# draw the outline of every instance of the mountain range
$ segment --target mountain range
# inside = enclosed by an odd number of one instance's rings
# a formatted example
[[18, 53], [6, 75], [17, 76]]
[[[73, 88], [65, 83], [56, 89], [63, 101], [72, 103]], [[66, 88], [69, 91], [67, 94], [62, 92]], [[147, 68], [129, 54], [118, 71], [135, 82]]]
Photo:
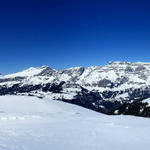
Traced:
[[109, 62], [109, 64], [105, 66], [94, 66], [86, 68], [82, 67], [75, 67], [62, 70], [58, 70], [52, 69], [48, 66], [37, 67], [37, 68], [32, 67], [28, 69], [21, 72], [16, 73], [7, 75], [0, 75], [0, 95], [23, 95], [36, 96], [42, 98], [47, 98], [53, 100], [59, 100], [70, 103], [79, 105], [96, 111], [111, 115], [113, 114], [117, 115], [120, 114], [141, 116], [146, 117], [150, 117], [150, 107], [149, 103], [150, 93], [150, 63], [138, 62], [134, 63], [126, 62]]

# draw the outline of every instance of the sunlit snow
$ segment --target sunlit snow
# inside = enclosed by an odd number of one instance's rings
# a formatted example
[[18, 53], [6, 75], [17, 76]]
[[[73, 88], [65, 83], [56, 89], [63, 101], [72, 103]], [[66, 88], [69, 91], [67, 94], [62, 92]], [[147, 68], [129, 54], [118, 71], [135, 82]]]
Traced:
[[1, 96], [0, 99], [0, 150], [134, 150], [132, 149], [141, 150], [149, 150], [150, 140], [150, 119], [141, 118], [130, 116], [108, 116], [74, 105], [68, 104], [58, 101], [54, 101], [47, 99], [39, 99], [34, 97], [12, 96]]

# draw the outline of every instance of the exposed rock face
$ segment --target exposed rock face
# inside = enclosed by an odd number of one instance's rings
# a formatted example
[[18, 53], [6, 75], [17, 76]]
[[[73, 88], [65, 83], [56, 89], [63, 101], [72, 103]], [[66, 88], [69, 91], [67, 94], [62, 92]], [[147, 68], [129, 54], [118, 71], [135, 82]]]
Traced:
[[[57, 100], [62, 100], [67, 102], [76, 104], [104, 113], [111, 114], [115, 113], [115, 109], [119, 111], [118, 115], [119, 114], [132, 114], [132, 113], [127, 112], [125, 108], [129, 105], [133, 107], [144, 108], [148, 114], [149, 109], [143, 106], [146, 106], [141, 101], [150, 97], [150, 63], [140, 63], [118, 62], [111, 62], [105, 66], [98, 66], [85, 68], [83, 67], [76, 67], [63, 70], [54, 70], [47, 66], [43, 66], [38, 68], [30, 68], [21, 72], [4, 76], [0, 75], [0, 95], [13, 94], [20, 95], [31, 95], [41, 97], [46, 97]], [[141, 116], [146, 116], [145, 113], [140, 112]], [[136, 109], [140, 111], [140, 109]]]
[[45, 66], [45, 70], [44, 68], [38, 75], [39, 76], [50, 76], [54, 74], [52, 73], [56, 72], [50, 68], [51, 67]]
[[103, 88], [109, 87], [109, 88], [113, 86], [113, 84], [110, 80], [104, 79], [102, 81], [101, 79], [97, 85], [96, 83], [95, 86], [99, 85], [97, 86], [99, 87], [105, 87]]

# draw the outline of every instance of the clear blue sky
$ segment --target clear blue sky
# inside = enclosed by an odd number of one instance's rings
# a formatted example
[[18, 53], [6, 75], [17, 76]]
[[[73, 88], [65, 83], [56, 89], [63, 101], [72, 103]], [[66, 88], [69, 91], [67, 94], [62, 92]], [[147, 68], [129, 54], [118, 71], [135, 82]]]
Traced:
[[73, 0], [4, 0], [0, 2], [0, 68], [0, 72], [5, 74], [22, 70], [32, 66], [48, 65], [53, 68], [60, 69], [76, 66], [81, 66], [102, 65], [106, 64], [110, 61], [129, 61], [133, 62], [138, 61], [143, 61], [150, 62], [150, 0]]

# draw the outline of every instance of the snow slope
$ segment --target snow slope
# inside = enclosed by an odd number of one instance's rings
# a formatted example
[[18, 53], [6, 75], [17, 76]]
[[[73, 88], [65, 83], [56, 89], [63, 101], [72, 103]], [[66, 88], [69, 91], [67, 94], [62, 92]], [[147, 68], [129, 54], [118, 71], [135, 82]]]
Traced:
[[150, 140], [150, 121], [149, 119], [127, 116], [108, 116], [77, 106], [69, 104], [64, 103], [60, 101], [54, 101], [46, 99], [39, 99], [34, 97], [12, 96], [1, 96], [0, 99], [0, 150], [111, 150], [134, 150], [132, 149], [141, 150], [149, 150]]
[[4, 78], [8, 78], [21, 77], [32, 76], [37, 75], [41, 72], [47, 68], [47, 66], [41, 66], [43, 67], [38, 67], [36, 68], [32, 67], [26, 70], [24, 70], [21, 72], [16, 73], [12, 74], [11, 74], [4, 76]]
[[142, 101], [148, 103], [148, 106], [150, 106], [150, 98], [146, 99]]

